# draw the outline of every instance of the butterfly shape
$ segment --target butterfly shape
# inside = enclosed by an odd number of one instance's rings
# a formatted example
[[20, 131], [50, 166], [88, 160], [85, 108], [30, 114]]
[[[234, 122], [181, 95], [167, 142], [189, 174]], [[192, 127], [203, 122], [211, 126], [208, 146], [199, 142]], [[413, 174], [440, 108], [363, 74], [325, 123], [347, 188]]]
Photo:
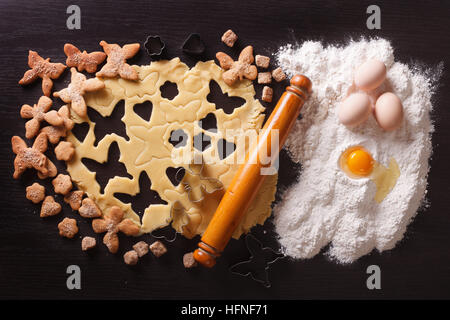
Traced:
[[[184, 231], [184, 227], [190, 223], [190, 217], [186, 212], [184, 207], [177, 201], [172, 206], [170, 214], [171, 214], [171, 221], [169, 225], [162, 228], [151, 231], [151, 236], [157, 239], [163, 239], [168, 242], [174, 242], [176, 239], [179, 232], [176, 230], [180, 230]], [[178, 226], [174, 225], [174, 220], [178, 221], [179, 225]]]
[[282, 253], [275, 251], [269, 247], [263, 247], [262, 243], [252, 235], [248, 234], [245, 239], [246, 245], [250, 255], [249, 260], [237, 263], [229, 269], [232, 273], [246, 277], [250, 275], [252, 279], [263, 284], [266, 288], [271, 286], [268, 276], [268, 270], [271, 264], [284, 257]]
[[119, 161], [120, 155], [120, 150], [117, 142], [112, 142], [110, 146], [109, 146], [107, 162], [103, 163], [100, 163], [94, 160], [87, 158], [82, 158], [82, 163], [91, 171], [96, 173], [95, 177], [100, 186], [100, 193], [103, 193], [105, 188], [108, 184], [109, 180], [117, 176], [127, 177], [131, 179], [133, 178], [127, 171], [125, 165]]
[[223, 52], [217, 52], [216, 56], [222, 69], [227, 70], [221, 75], [225, 83], [230, 86], [233, 86], [236, 81], [241, 80], [241, 81], [245, 78], [251, 80], [255, 80], [258, 74], [256, 66], [252, 65], [254, 61], [253, 50], [253, 46], [246, 46], [241, 52], [237, 61], [233, 61], [233, 60], [230, 56]]
[[124, 79], [136, 81], [140, 78], [136, 70], [125, 61], [130, 58], [136, 55], [140, 48], [140, 43], [127, 44], [121, 47], [117, 44], [111, 44], [106, 42], [102, 40], [100, 44], [107, 56], [107, 61], [100, 71], [95, 74], [99, 77], [112, 78], [119, 76]]
[[166, 205], [168, 203], [162, 199], [157, 192], [151, 189], [151, 181], [146, 172], [147, 171], [141, 171], [139, 178], [139, 192], [134, 196], [129, 194], [123, 193], [114, 193], [114, 196], [123, 202], [131, 204], [133, 210], [140, 215], [142, 215], [147, 207], [151, 204], [162, 204]]
[[88, 107], [87, 112], [88, 116], [91, 121], [95, 123], [94, 134], [96, 138], [93, 146], [97, 146], [98, 144], [106, 135], [114, 133], [122, 137], [128, 142], [129, 138], [126, 132], [126, 127], [125, 123], [121, 120], [124, 114], [125, 106], [124, 100], [120, 100], [114, 108], [112, 113], [108, 116], [104, 117], [99, 113], [95, 109]]
[[67, 57], [66, 62], [67, 67], [76, 67], [80, 73], [85, 69], [88, 73], [92, 73], [96, 72], [98, 65], [102, 63], [106, 59], [106, 54], [103, 52], [97, 51], [89, 53], [85, 51], [81, 52], [77, 47], [71, 44], [67, 43], [64, 46], [64, 51]]
[[185, 189], [188, 193], [188, 197], [191, 202], [201, 202], [206, 195], [213, 193], [219, 190], [223, 189], [223, 185], [221, 181], [217, 179], [209, 177], [203, 176], [202, 174], [204, 167], [204, 163], [202, 159], [200, 163], [194, 163], [189, 164], [188, 170], [179, 170], [176, 175], [176, 180], [182, 183]]
[[53, 86], [53, 82], [52, 79], [57, 79], [62, 74], [66, 67], [63, 63], [51, 63], [50, 58], [44, 59], [35, 51], [29, 50], [28, 64], [31, 69], [27, 70], [21, 80], [19, 80], [19, 84], [24, 85], [29, 84], [33, 82], [38, 78], [42, 78], [42, 90], [45, 96], [50, 96], [51, 90]]
[[228, 93], [223, 93], [221, 88], [217, 82], [211, 79], [209, 86], [210, 92], [207, 96], [208, 101], [215, 104], [216, 109], [222, 109], [224, 113], [228, 114], [232, 114], [235, 109], [241, 106], [246, 102], [244, 98], [233, 96], [229, 96]]
[[[175, 168], [171, 167], [167, 168], [166, 173], [171, 181], [175, 186], [181, 183], [188, 194], [188, 198], [191, 202], [198, 203], [202, 201], [207, 195], [223, 189], [223, 184], [217, 179], [203, 176], [202, 173], [204, 167], [204, 163], [200, 154], [196, 154], [199, 161], [193, 161], [186, 170], [184, 167]], [[187, 211], [181, 202], [176, 201], [171, 208], [171, 221], [172, 228], [168, 229], [164, 228], [160, 230], [154, 230], [151, 234], [156, 238], [164, 238], [168, 241], [174, 241], [178, 232], [183, 234], [187, 238], [191, 238], [195, 236], [195, 231], [201, 221], [202, 216], [194, 211]], [[168, 230], [171, 230], [170, 237], [167, 236]], [[178, 230], [174, 234], [173, 230]], [[172, 223], [176, 220], [176, 224]]]

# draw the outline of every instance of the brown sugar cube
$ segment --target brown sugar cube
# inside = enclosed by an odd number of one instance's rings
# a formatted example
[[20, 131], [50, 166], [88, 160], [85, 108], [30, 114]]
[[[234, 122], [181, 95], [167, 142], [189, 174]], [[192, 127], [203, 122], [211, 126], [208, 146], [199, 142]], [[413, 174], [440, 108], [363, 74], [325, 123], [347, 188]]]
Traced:
[[256, 55], [255, 58], [255, 63], [258, 67], [263, 68], [267, 68], [269, 67], [270, 59], [269, 57], [261, 55]]
[[92, 237], [87, 236], [82, 239], [81, 247], [82, 245], [82, 251], [86, 251], [91, 249], [95, 247], [96, 245], [96, 239]]
[[272, 79], [271, 73], [269, 72], [261, 72], [259, 73], [258, 74], [258, 84], [270, 84]]
[[71, 160], [74, 154], [75, 154], [75, 150], [72, 143], [67, 141], [60, 141], [59, 143], [54, 150], [57, 159], [60, 160], [67, 161]]
[[78, 229], [77, 224], [75, 219], [65, 218], [58, 224], [59, 234], [61, 237], [72, 238], [78, 233]]
[[192, 268], [197, 266], [198, 265], [196, 260], [194, 259], [193, 252], [188, 253], [184, 254], [183, 259], [183, 263], [185, 268]]
[[223, 35], [221, 39], [227, 46], [232, 47], [233, 47], [238, 38], [236, 34], [230, 29], [223, 34]]
[[36, 204], [40, 202], [44, 199], [45, 195], [45, 188], [41, 185], [36, 182], [26, 188], [26, 198]]
[[272, 71], [272, 77], [276, 80], [274, 81], [280, 82], [286, 79], [286, 75], [281, 68], [282, 67], [279, 67]]
[[149, 246], [146, 242], [142, 241], [141, 241], [132, 246], [135, 252], [136, 251], [139, 257], [143, 257], [145, 255], [149, 252]]
[[273, 94], [273, 89], [267, 86], [264, 86], [262, 93], [262, 100], [266, 102], [272, 102]]
[[136, 251], [132, 250], [126, 252], [123, 257], [124, 261], [127, 265], [136, 265], [139, 259], [138, 253]]
[[69, 175], [59, 174], [58, 175], [54, 180], [53, 178], [52, 185], [53, 183], [55, 193], [59, 193], [65, 195], [69, 193], [72, 188], [72, 183], [71, 179]]
[[155, 242], [151, 244], [149, 248], [156, 257], [160, 257], [161, 256], [167, 252], [167, 249], [162, 242], [158, 241], [155, 241]]

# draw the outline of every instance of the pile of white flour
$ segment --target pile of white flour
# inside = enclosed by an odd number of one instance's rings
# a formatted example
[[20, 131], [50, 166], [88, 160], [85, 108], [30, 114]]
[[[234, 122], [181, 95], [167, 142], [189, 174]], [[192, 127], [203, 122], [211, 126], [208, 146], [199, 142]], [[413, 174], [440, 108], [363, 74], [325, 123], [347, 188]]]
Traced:
[[[300, 46], [288, 45], [280, 48], [276, 56], [278, 63], [289, 76], [299, 73], [309, 76], [313, 83], [313, 94], [302, 110], [303, 119], [297, 121], [287, 141], [286, 146], [293, 160], [302, 164], [302, 170], [298, 183], [291, 186], [283, 193], [282, 201], [274, 208], [274, 223], [282, 246], [286, 254], [294, 258], [310, 258], [318, 254], [323, 247], [330, 243], [328, 254], [332, 259], [342, 263], [349, 263], [370, 252], [375, 248], [380, 251], [391, 249], [402, 239], [407, 226], [415, 215], [425, 196], [427, 187], [428, 162], [432, 151], [431, 136], [433, 125], [429, 115], [432, 108], [433, 79], [415, 69], [394, 61], [393, 49], [387, 40], [378, 40], [351, 42], [346, 47], [324, 46], [319, 42], [305, 42]], [[376, 58], [387, 65], [387, 78], [384, 85], [385, 89], [398, 95], [404, 105], [404, 121], [400, 128], [392, 132], [385, 132], [377, 124], [372, 114], [367, 122], [351, 130], [339, 123], [337, 115], [337, 106], [344, 99], [353, 80], [354, 70], [369, 58]], [[362, 145], [370, 152], [375, 160], [387, 166], [391, 157], [397, 161], [400, 169], [400, 176], [394, 188], [379, 205], [374, 199], [376, 185], [369, 179], [351, 179], [339, 169], [338, 160], [343, 150], [354, 145]]]

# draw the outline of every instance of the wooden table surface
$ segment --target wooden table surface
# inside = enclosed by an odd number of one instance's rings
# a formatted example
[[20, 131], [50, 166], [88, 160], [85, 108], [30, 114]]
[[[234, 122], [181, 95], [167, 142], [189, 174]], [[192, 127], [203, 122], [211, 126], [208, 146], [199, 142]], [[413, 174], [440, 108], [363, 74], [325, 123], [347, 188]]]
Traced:
[[[81, 30], [68, 30], [66, 26], [66, 9], [73, 1], [42, 1], [4, 0], [0, 2], [0, 149], [0, 298], [131, 298], [135, 299], [230, 298], [280, 299], [347, 298], [450, 298], [450, 234], [449, 159], [450, 127], [446, 124], [450, 117], [449, 66], [450, 34], [448, 27], [449, 1], [378, 1], [381, 11], [381, 30], [367, 30], [366, 25], [366, 9], [372, 1], [173, 1], [91, 1], [79, 0], [75, 2], [81, 9]], [[97, 44], [101, 39], [119, 43], [144, 42], [147, 35], [160, 35], [167, 45], [167, 58], [178, 56], [191, 67], [196, 60], [183, 54], [180, 49], [185, 38], [192, 32], [199, 32], [208, 49], [203, 59], [212, 59], [218, 50], [225, 50], [219, 38], [228, 27], [240, 36], [239, 45], [252, 44], [256, 52], [262, 54], [273, 54], [280, 45], [312, 39], [330, 43], [345, 44], [350, 38], [369, 37], [383, 37], [392, 41], [397, 61], [433, 66], [444, 60], [445, 67], [438, 90], [433, 99], [435, 108], [432, 115], [436, 130], [433, 136], [433, 152], [426, 206], [408, 227], [405, 238], [395, 249], [381, 254], [374, 252], [350, 265], [339, 265], [328, 260], [321, 253], [311, 260], [295, 261], [285, 259], [277, 261], [268, 272], [272, 285], [267, 289], [257, 282], [230, 273], [228, 269], [234, 263], [244, 260], [248, 255], [243, 239], [231, 242], [227, 252], [214, 269], [184, 270], [181, 261], [182, 254], [196, 247], [196, 240], [179, 239], [169, 246], [170, 254], [158, 260], [148, 256], [133, 269], [122, 263], [122, 255], [133, 243], [131, 239], [121, 238], [122, 247], [118, 255], [110, 255], [101, 244], [92, 255], [80, 251], [80, 237], [73, 241], [58, 237], [56, 226], [62, 215], [42, 221], [38, 214], [39, 207], [25, 199], [25, 187], [37, 178], [30, 172], [19, 180], [12, 180], [13, 158], [10, 143], [11, 135], [24, 135], [24, 120], [19, 117], [20, 105], [36, 103], [41, 93], [40, 81], [24, 89], [17, 83], [26, 69], [28, 49], [35, 50], [54, 61], [64, 62], [63, 44], [69, 42], [89, 51], [101, 49]], [[68, 265], [79, 265], [82, 271], [82, 290], [67, 290], [66, 285]], [[366, 268], [374, 264], [381, 267], [381, 290], [368, 290], [366, 286]], [[282, 154], [279, 186], [287, 185], [292, 181], [294, 168], [287, 156]], [[255, 229], [251, 232], [266, 245], [275, 245], [273, 227], [268, 223]], [[152, 59], [142, 50], [131, 62], [137, 64], [148, 64]], [[55, 84], [56, 90], [66, 87], [71, 73], [67, 71]], [[81, 234], [92, 235], [89, 224], [78, 217]], [[64, 203], [64, 216], [77, 217]], [[282, 93], [282, 86], [275, 86], [275, 100]], [[62, 104], [55, 98], [55, 106]], [[58, 163], [62, 171], [65, 165]]]

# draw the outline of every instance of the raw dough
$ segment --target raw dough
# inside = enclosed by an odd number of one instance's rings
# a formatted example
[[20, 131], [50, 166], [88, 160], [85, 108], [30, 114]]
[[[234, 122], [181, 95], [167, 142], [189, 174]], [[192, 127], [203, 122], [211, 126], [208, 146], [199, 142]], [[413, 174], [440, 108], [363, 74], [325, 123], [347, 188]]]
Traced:
[[[178, 57], [169, 61], [152, 62], [149, 66], [132, 66], [139, 72], [139, 81], [135, 82], [119, 79], [103, 79], [106, 88], [100, 91], [86, 94], [85, 98], [88, 106], [94, 109], [105, 117], [110, 115], [118, 102], [123, 99], [125, 103], [125, 112], [122, 120], [125, 124], [129, 141], [113, 133], [105, 136], [95, 147], [94, 123], [71, 112], [71, 117], [76, 123], [87, 122], [90, 128], [84, 140], [80, 142], [71, 132], [66, 139], [74, 144], [76, 151], [75, 156], [67, 164], [67, 169], [76, 185], [96, 202], [103, 212], [107, 212], [110, 207], [116, 205], [124, 210], [126, 218], [130, 218], [141, 226], [141, 233], [147, 233], [172, 223], [173, 228], [187, 237], [191, 237], [204, 232], [225, 190], [229, 184], [239, 165], [230, 163], [230, 159], [245, 146], [237, 143], [235, 152], [222, 160], [214, 156], [217, 152], [217, 142], [224, 137], [226, 129], [241, 129], [245, 132], [257, 131], [261, 128], [264, 117], [264, 107], [254, 97], [255, 93], [252, 82], [245, 80], [232, 87], [225, 84], [222, 79], [222, 69], [212, 61], [200, 62], [190, 70]], [[267, 177], [263, 186], [233, 237], [237, 238], [256, 224], [262, 224], [270, 215], [276, 189], [277, 175]], [[119, 159], [133, 178], [115, 177], [109, 180], [102, 195], [94, 173], [89, 171], [81, 161], [82, 158], [89, 158], [101, 163], [106, 162], [110, 144], [115, 141], [118, 145], [121, 155]], [[157, 192], [168, 204], [149, 205], [145, 210], [142, 219], [133, 211], [130, 204], [126, 204], [114, 197], [114, 193], [124, 193], [132, 195], [139, 193], [139, 174], [145, 170], [152, 182], [151, 189]], [[216, 81], [225, 93], [243, 98], [246, 102], [231, 114], [227, 114], [207, 100], [210, 80]], [[182, 164], [176, 163], [170, 155], [188, 153], [193, 150], [193, 137], [201, 131], [211, 137], [211, 146], [202, 152], [202, 156], [205, 164], [199, 169], [188, 163], [193, 159]], [[150, 100], [153, 105], [150, 121], [146, 121], [133, 112], [133, 105]], [[180, 185], [174, 186], [166, 174], [167, 167], [181, 167], [187, 170]], [[183, 147], [175, 148], [169, 141], [171, 132], [180, 128], [188, 135], [187, 144]], [[217, 132], [204, 131], [197, 122], [211, 112], [217, 117]], [[167, 81], [176, 83], [179, 94], [171, 100], [162, 97], [159, 89]], [[233, 142], [230, 137], [226, 136], [226, 141]]]

